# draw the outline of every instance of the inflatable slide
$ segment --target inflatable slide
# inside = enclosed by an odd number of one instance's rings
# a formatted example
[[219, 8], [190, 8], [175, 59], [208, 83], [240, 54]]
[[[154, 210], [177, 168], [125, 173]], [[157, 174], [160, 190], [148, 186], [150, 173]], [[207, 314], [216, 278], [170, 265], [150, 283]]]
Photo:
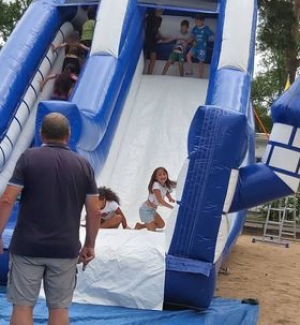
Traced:
[[[164, 304], [207, 309], [213, 297], [219, 268], [235, 243], [243, 225], [246, 209], [259, 204], [297, 191], [299, 180], [299, 117], [289, 99], [283, 96], [274, 107], [274, 126], [264, 160], [259, 165], [254, 162], [254, 123], [250, 97], [253, 68], [257, 9], [255, 0], [207, 0], [171, 1], [105, 0], [83, 4], [97, 6], [96, 25], [91, 49], [69, 102], [47, 100], [51, 89], [40, 90], [40, 83], [48, 74], [61, 68], [64, 53], [51, 51], [51, 44], [61, 44], [74, 28], [78, 30], [87, 16], [81, 3], [73, 1], [36, 0], [32, 3], [0, 54], [0, 74], [5, 76], [0, 85], [0, 165], [0, 187], [2, 192], [10, 177], [17, 159], [24, 150], [32, 145], [40, 145], [39, 132], [42, 119], [48, 112], [60, 112], [68, 117], [72, 128], [70, 147], [88, 159], [94, 168], [98, 185], [112, 187], [121, 197], [122, 208], [132, 228], [138, 219], [138, 208], [147, 196], [147, 187], [152, 171], [159, 166], [165, 166], [171, 178], [178, 180], [175, 206], [171, 213], [161, 208], [161, 214], [168, 220], [164, 232], [151, 233], [145, 230], [100, 230], [97, 242], [97, 257], [83, 273], [79, 268], [78, 283], [74, 301], [81, 303], [161, 310]], [[148, 61], [143, 52], [145, 16], [158, 6], [164, 10], [161, 32], [168, 35], [178, 31], [182, 19], [188, 20], [192, 29], [197, 12], [205, 15], [207, 24], [214, 32], [212, 56], [206, 66], [205, 78], [175, 76], [177, 67], [171, 67], [168, 75], [161, 76], [161, 68], [165, 61], [158, 57], [153, 75], [146, 75]], [[1, 256], [1, 280], [5, 283], [8, 254]], [[4, 234], [8, 247], [15, 219], [11, 220]], [[12, 218], [17, 214], [17, 207]]]

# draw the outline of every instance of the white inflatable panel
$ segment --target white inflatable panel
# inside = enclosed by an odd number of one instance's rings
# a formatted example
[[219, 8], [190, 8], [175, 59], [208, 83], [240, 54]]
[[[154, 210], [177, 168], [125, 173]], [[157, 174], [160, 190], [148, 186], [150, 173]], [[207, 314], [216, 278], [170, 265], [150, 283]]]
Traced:
[[298, 165], [300, 156], [299, 152], [288, 149], [275, 146], [272, 153], [269, 163], [269, 166], [286, 170], [293, 173], [297, 172]]
[[278, 123], [275, 123], [272, 128], [271, 134], [270, 137], [270, 141], [279, 142], [279, 143], [288, 144], [292, 133], [293, 127], [290, 125]]
[[269, 156], [271, 148], [272, 147], [268, 144], [266, 147], [265, 151], [262, 157], [262, 162], [265, 163], [266, 163], [267, 160]]
[[[168, 252], [176, 225], [179, 206], [178, 204], [175, 204], [174, 208], [171, 213], [171, 214], [168, 219], [167, 222], [165, 230], [166, 234], [166, 251]], [[189, 159], [186, 159], [184, 162], [177, 179], [176, 196], [176, 201], [181, 201], [183, 191], [189, 166]]]
[[296, 193], [298, 191], [299, 183], [299, 179], [296, 177], [288, 176], [288, 175], [277, 172], [274, 173], [282, 180], [282, 181], [286, 183], [287, 186], [291, 188], [292, 191]]
[[[79, 269], [76, 288], [73, 301], [80, 303], [86, 303], [99, 305], [116, 306], [120, 306], [132, 308], [158, 310], [162, 310], [164, 293], [165, 269], [165, 237], [164, 233], [155, 233], [144, 230], [139, 231], [135, 230], [127, 230], [101, 229], [98, 234], [95, 251], [96, 257], [87, 267], [84, 273], [79, 265]], [[84, 240], [85, 232], [85, 228], [81, 228], [81, 239]]]
[[248, 67], [250, 52], [252, 27], [254, 7], [255, 0], [227, 0], [224, 25], [222, 45], [218, 69], [225, 68], [232, 68], [246, 72]]
[[173, 209], [171, 214], [168, 219], [165, 230], [166, 242], [166, 252], [170, 251], [169, 250], [169, 247], [171, 243], [175, 229], [179, 207], [179, 206], [180, 205], [176, 204]]
[[218, 235], [216, 243], [214, 259], [214, 263], [217, 261], [223, 252], [228, 236], [228, 235], [230, 228], [230, 223], [228, 219], [227, 215], [223, 214], [221, 219], [221, 223], [220, 223]]
[[186, 159], [180, 171], [177, 181], [176, 195], [176, 199], [179, 201], [181, 201], [182, 196], [186, 179], [187, 171], [188, 173], [189, 163], [189, 159]]
[[92, 44], [91, 49], [90, 56], [100, 54], [105, 54], [110, 55], [116, 58], [120, 57], [119, 56], [119, 49], [124, 20], [126, 13], [127, 8], [128, 0], [102, 0], [97, 15], [95, 28], [94, 35], [102, 35], [98, 38], [94, 38]]
[[228, 212], [230, 208], [235, 192], [239, 174], [239, 171], [237, 170], [231, 170], [231, 172], [227, 190], [226, 196], [223, 208], [223, 212]]
[[292, 145], [298, 148], [300, 148], [300, 129], [298, 128], [296, 132], [295, 137], [293, 141]]

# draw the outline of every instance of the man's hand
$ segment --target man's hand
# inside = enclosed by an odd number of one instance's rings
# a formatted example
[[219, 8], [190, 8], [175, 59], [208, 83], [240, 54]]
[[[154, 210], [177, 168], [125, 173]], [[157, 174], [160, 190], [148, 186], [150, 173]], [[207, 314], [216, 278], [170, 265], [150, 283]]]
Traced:
[[79, 253], [78, 264], [83, 263], [83, 270], [84, 270], [88, 263], [94, 259], [95, 258], [95, 254], [94, 249], [95, 248], [83, 247]]

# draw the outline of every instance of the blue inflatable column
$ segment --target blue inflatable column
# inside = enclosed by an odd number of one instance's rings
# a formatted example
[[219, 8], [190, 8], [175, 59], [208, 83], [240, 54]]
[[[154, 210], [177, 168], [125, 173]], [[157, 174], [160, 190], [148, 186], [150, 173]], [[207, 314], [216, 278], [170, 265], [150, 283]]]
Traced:
[[215, 285], [216, 271], [214, 267], [216, 242], [222, 215], [226, 210], [226, 203], [229, 184], [232, 178], [232, 171], [236, 173], [245, 155], [248, 141], [248, 125], [245, 115], [229, 110], [224, 110], [217, 107], [205, 106], [198, 109], [192, 122], [189, 135], [188, 159], [189, 164], [182, 197], [180, 201], [176, 225], [169, 251], [167, 255], [165, 297], [166, 302], [194, 307], [207, 308], [213, 296]]

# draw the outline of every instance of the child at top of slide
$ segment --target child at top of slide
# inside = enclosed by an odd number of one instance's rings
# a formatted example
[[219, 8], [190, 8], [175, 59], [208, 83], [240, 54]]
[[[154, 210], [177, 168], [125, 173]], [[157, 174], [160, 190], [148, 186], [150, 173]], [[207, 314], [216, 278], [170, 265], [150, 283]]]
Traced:
[[146, 18], [145, 37], [145, 52], [146, 56], [149, 56], [150, 62], [149, 61], [148, 73], [150, 76], [153, 72], [155, 62], [157, 58], [157, 42], [162, 38], [159, 31], [160, 28], [162, 23], [162, 19], [163, 9], [161, 8], [156, 8], [153, 12], [149, 13]]
[[84, 45], [88, 47], [91, 47], [92, 41], [95, 25], [96, 10], [93, 6], [89, 6], [87, 10], [87, 14], [88, 20], [83, 24], [82, 29], [81, 38], [80, 42]]
[[191, 39], [191, 35], [189, 32], [189, 21], [184, 19], [181, 23], [180, 28], [180, 32], [173, 36], [173, 37], [160, 41], [160, 43], [168, 43], [173, 41], [176, 40], [176, 43], [170, 55], [168, 60], [165, 65], [162, 74], [164, 75], [166, 74], [169, 68], [174, 62], [178, 61], [179, 66], [179, 70], [180, 76], [184, 76], [184, 68], [183, 68], [187, 46]]
[[204, 64], [206, 57], [207, 51], [207, 47], [208, 39], [214, 34], [209, 27], [205, 24], [205, 20], [204, 16], [199, 14], [195, 19], [195, 27], [191, 30], [192, 37], [192, 41], [194, 42], [193, 46], [186, 56], [187, 61], [189, 70], [186, 74], [191, 76], [193, 74], [192, 69], [192, 57], [199, 59], [199, 77], [203, 79], [204, 69]]

